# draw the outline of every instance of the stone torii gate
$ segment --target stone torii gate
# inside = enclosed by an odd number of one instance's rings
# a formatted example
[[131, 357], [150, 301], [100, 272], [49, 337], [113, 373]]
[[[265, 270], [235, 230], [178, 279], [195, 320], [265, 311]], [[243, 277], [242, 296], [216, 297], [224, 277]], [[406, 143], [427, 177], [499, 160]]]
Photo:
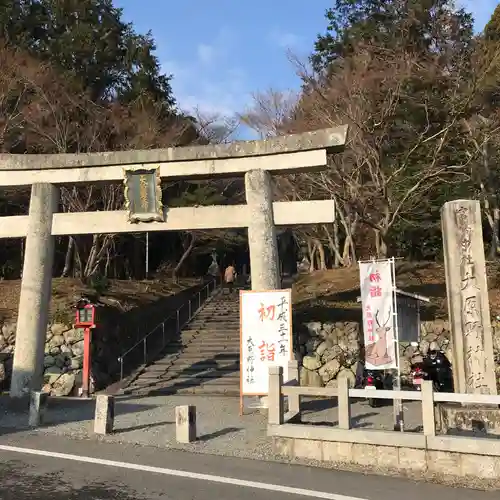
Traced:
[[[0, 238], [26, 237], [25, 250], [11, 388], [11, 397], [21, 397], [31, 390], [39, 390], [42, 384], [45, 335], [50, 301], [54, 246], [54, 236], [67, 235], [231, 228], [248, 228], [252, 286], [256, 290], [279, 289], [278, 256], [275, 225], [285, 226], [334, 222], [334, 206], [332, 201], [273, 202], [271, 176], [322, 169], [327, 165], [327, 154], [343, 151], [347, 135], [347, 125], [336, 128], [257, 141], [236, 142], [225, 145], [187, 147], [151, 150], [78, 154], [32, 155], [0, 155], [0, 187], [31, 186], [29, 213], [25, 215], [0, 217]], [[162, 206], [160, 180], [191, 179], [245, 176], [246, 205], [169, 208]], [[59, 213], [58, 185], [125, 181], [126, 211]]]

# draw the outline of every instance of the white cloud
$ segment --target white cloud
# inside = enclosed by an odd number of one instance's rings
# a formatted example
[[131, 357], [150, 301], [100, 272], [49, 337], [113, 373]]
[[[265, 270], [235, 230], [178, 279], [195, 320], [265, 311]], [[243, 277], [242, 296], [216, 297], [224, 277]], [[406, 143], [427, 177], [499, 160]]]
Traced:
[[237, 36], [227, 29], [221, 29], [212, 40], [200, 42], [195, 48], [191, 58], [181, 62], [174, 58], [162, 58], [162, 66], [165, 72], [173, 74], [172, 87], [180, 109], [187, 113], [191, 113], [196, 110], [205, 115], [217, 115], [230, 116], [244, 109], [250, 100], [250, 94], [247, 88], [248, 76], [238, 65]]
[[250, 94], [246, 91], [244, 83], [244, 73], [242, 70], [235, 68], [223, 70], [221, 67], [218, 75], [202, 77], [198, 77], [195, 81], [178, 80], [174, 89], [181, 109], [187, 112], [191, 112], [196, 109], [201, 113], [207, 115], [217, 115], [230, 116], [243, 109], [250, 98]]
[[287, 49], [291, 49], [300, 47], [303, 43], [303, 38], [293, 33], [283, 31], [276, 29], [271, 32], [269, 36], [270, 40], [273, 44], [277, 45], [281, 48]]
[[202, 43], [198, 45], [197, 49], [197, 53], [200, 63], [207, 66], [213, 63], [217, 56], [217, 50], [214, 46], [207, 44]]

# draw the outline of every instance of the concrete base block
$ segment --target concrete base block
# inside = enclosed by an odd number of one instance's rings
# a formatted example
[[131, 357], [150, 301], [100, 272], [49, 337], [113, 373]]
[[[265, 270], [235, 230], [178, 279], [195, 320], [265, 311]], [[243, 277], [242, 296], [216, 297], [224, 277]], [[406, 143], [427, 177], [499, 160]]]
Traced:
[[29, 427], [37, 427], [44, 423], [44, 419], [48, 403], [48, 394], [43, 392], [38, 391], [34, 391], [30, 394], [29, 417]]
[[183, 406], [178, 406], [175, 408], [176, 430], [176, 440], [180, 443], [190, 443], [195, 441], [197, 437], [196, 424], [196, 407], [191, 405], [187, 405]]
[[103, 395], [98, 395], [96, 398], [95, 414], [94, 427], [94, 431], [96, 434], [105, 435], [113, 432], [114, 422], [114, 400], [113, 396]]

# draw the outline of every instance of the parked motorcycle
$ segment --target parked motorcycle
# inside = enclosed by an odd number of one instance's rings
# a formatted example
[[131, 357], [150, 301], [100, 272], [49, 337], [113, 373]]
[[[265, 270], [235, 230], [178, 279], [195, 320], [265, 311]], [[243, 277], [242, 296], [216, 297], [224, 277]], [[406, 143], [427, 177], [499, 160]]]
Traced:
[[451, 364], [443, 351], [432, 349], [423, 358], [421, 362], [416, 363], [412, 365], [411, 374], [412, 383], [415, 389], [421, 390], [422, 380], [428, 380], [432, 381], [434, 391], [439, 392], [454, 392], [453, 377]]
[[[363, 383], [364, 389], [373, 390], [381, 390], [385, 389], [385, 373], [381, 370], [365, 370]], [[369, 406], [373, 408], [378, 407], [383, 405], [383, 400], [374, 398], [368, 398], [368, 402]]]

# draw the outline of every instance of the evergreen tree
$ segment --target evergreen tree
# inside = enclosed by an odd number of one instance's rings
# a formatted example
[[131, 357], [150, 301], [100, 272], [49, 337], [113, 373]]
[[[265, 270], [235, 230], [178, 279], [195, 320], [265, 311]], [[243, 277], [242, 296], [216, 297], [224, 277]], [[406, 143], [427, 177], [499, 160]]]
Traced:
[[145, 95], [168, 111], [173, 110], [175, 104], [170, 83], [170, 77], [161, 73], [159, 63], [154, 53], [155, 45], [151, 34], [140, 35], [135, 32], [132, 25], [122, 21], [122, 10], [114, 7], [112, 0], [0, 0], [0, 32], [11, 46], [28, 50], [37, 57], [46, 60], [77, 77], [95, 101], [117, 99], [121, 102], [130, 102]]

